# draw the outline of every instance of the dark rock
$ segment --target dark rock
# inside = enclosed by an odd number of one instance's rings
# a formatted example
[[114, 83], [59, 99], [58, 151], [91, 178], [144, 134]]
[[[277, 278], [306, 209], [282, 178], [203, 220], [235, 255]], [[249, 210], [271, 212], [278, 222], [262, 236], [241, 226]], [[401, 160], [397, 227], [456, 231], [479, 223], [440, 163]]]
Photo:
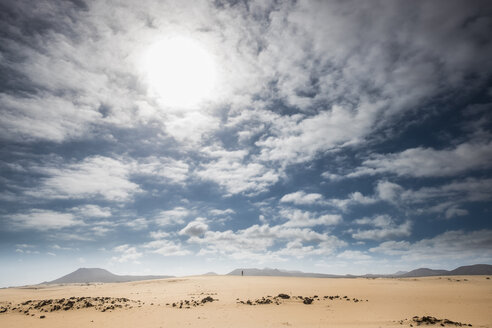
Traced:
[[303, 304], [307, 304], [306, 305], [312, 304], [313, 300], [313, 298], [305, 297], [303, 300]]
[[277, 297], [284, 299], [290, 299], [290, 296], [286, 294], [282, 293], [280, 295], [279, 293]]
[[203, 304], [207, 302], [212, 302], [215, 300], [210, 296], [206, 296], [208, 297], [203, 298], [201, 301], [202, 305]]

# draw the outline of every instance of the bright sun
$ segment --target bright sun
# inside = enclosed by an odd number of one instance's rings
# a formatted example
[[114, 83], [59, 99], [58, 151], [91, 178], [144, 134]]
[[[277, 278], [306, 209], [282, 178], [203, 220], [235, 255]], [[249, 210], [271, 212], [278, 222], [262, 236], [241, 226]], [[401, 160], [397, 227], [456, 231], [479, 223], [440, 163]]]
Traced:
[[177, 37], [163, 40], [152, 45], [148, 50], [144, 56], [142, 66], [149, 85], [149, 90], [152, 95], [157, 96], [162, 103], [169, 106], [182, 108], [193, 107], [205, 100], [211, 99], [213, 88], [215, 87], [217, 75], [215, 62], [211, 54], [207, 51], [196, 41], [192, 39], [180, 37]]

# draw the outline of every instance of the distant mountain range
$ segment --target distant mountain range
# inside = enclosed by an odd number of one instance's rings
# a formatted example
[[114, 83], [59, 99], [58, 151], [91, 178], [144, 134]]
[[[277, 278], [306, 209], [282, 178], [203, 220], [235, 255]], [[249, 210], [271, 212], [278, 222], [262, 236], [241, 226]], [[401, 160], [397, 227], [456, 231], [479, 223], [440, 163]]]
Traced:
[[443, 275], [441, 276], [464, 275], [492, 275], [492, 265], [484, 264], [475, 264], [477, 265], [462, 266], [450, 271], [446, 270], [436, 270], [425, 268], [416, 269], [401, 275], [401, 277], [415, 277], [432, 276], [436, 276]]
[[251, 268], [240, 268], [236, 269], [226, 275], [236, 275], [240, 276], [240, 275], [251, 276], [276, 276], [299, 277], [313, 277], [326, 278], [345, 277], [345, 276], [329, 274], [313, 273], [307, 273], [299, 271], [291, 271], [267, 268], [263, 269]]
[[[358, 277], [374, 278], [379, 277], [415, 277], [438, 276], [467, 275], [492, 275], [492, 265], [484, 264], [475, 264], [477, 265], [462, 266], [450, 271], [446, 270], [437, 270], [426, 268], [421, 268], [407, 272], [400, 271], [394, 274], [370, 274], [358, 276], [352, 275], [340, 275], [316, 273], [307, 273], [300, 271], [292, 271], [266, 268], [262, 269], [252, 268], [238, 268], [227, 274], [239, 276], [243, 274], [245, 276], [274, 276], [297, 277], [337, 278]], [[151, 275], [147, 276], [117, 275], [110, 272], [104, 269], [96, 268], [79, 268], [79, 269], [58, 279], [48, 282], [42, 284], [60, 284], [83, 283], [96, 283], [94, 282], [107, 283], [126, 282], [146, 280], [169, 278], [174, 276], [155, 276]], [[217, 275], [213, 272], [209, 272], [204, 275]]]
[[173, 277], [171, 276], [141, 276], [121, 275], [117, 275], [110, 272], [104, 269], [96, 268], [79, 268], [79, 269], [58, 279], [49, 282], [45, 282], [42, 284], [60, 284], [83, 283], [90, 283], [97, 282], [106, 283], [125, 282], [145, 280], [159, 279]]
[[437, 270], [426, 268], [421, 268], [407, 272], [402, 271], [392, 274], [370, 274], [358, 276], [352, 275], [335, 275], [331, 274], [309, 273], [298, 271], [291, 271], [267, 268], [263, 269], [251, 268], [240, 268], [232, 271], [227, 275], [241, 275], [242, 273], [246, 276], [276, 276], [299, 277], [339, 278], [348, 277], [365, 277], [369, 278], [374, 277], [415, 277], [438, 276], [467, 275], [492, 275], [492, 265], [484, 264], [475, 264], [477, 265], [462, 266], [450, 271], [446, 270]]

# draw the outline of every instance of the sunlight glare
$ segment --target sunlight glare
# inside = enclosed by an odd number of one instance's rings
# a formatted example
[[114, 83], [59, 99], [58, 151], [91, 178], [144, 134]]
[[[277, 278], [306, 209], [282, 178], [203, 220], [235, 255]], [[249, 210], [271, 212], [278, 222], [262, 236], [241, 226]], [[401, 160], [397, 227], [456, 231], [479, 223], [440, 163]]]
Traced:
[[192, 107], [197, 105], [204, 100], [211, 100], [216, 81], [216, 68], [214, 59], [210, 53], [206, 50], [196, 41], [192, 39], [180, 37], [176, 37], [157, 42], [150, 47], [143, 58], [143, 68], [149, 87], [149, 91], [152, 96], [156, 96], [164, 105], [181, 108]]

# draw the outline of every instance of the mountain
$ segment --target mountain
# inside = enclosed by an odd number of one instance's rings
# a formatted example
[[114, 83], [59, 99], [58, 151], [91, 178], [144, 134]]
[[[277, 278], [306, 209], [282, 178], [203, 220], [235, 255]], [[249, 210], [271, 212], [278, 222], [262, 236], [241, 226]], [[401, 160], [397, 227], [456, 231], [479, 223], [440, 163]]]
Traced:
[[445, 270], [438, 270], [426, 268], [420, 268], [408, 272], [404, 271], [399, 271], [393, 274], [370, 274], [355, 276], [357, 275], [339, 275], [315, 273], [307, 273], [299, 271], [291, 271], [267, 268], [262, 269], [252, 268], [237, 268], [226, 275], [233, 275], [240, 276], [243, 271], [244, 276], [276, 276], [299, 277], [339, 278], [353, 278], [360, 277], [367, 278], [390, 277], [415, 277], [438, 276], [463, 275], [492, 275], [492, 265], [484, 264], [475, 264], [477, 265], [462, 266], [451, 271]]
[[312, 273], [306, 273], [299, 271], [291, 271], [275, 269], [267, 268], [262, 269], [252, 268], [241, 268], [233, 270], [226, 275], [238, 275], [240, 276], [243, 271], [244, 276], [275, 276], [298, 277], [310, 277], [329, 278], [344, 277], [344, 276], [328, 274]]
[[400, 277], [415, 277], [434, 276], [443, 275], [441, 276], [464, 275], [492, 275], [492, 265], [484, 264], [475, 264], [477, 265], [462, 266], [450, 271], [446, 270], [435, 270], [426, 268], [422, 268], [411, 271], [398, 276]]
[[437, 270], [426, 268], [419, 268], [397, 276], [402, 277], [416, 277], [433, 276], [446, 275], [450, 272], [446, 270]]
[[396, 276], [400, 276], [404, 274], [408, 273], [408, 271], [398, 271], [395, 273], [391, 275]]
[[482, 264], [475, 264], [477, 265], [462, 266], [450, 271], [448, 275], [492, 275], [492, 265]]
[[172, 276], [142, 276], [120, 275], [116, 275], [104, 269], [96, 268], [80, 268], [73, 272], [55, 280], [45, 283], [48, 284], [62, 284], [79, 283], [100, 282], [105, 283], [124, 282], [157, 279], [168, 278]]

